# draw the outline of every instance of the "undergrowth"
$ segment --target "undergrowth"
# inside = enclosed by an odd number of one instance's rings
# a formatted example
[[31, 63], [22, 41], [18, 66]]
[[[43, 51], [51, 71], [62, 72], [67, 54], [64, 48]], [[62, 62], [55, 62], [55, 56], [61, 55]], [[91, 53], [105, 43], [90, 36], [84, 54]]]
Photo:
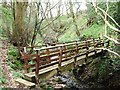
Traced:
[[20, 59], [19, 58], [19, 54], [18, 49], [12, 46], [11, 46], [8, 53], [8, 58], [7, 62], [10, 66], [12, 69], [16, 70], [17, 69], [21, 70], [23, 67], [23, 65]]

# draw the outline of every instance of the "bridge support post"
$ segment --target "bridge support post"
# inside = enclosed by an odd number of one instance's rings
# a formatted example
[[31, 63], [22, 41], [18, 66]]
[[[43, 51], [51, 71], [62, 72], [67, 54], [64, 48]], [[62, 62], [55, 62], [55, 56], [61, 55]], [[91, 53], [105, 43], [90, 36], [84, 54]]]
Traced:
[[87, 40], [86, 42], [86, 54], [85, 63], [87, 63], [88, 56], [89, 50], [88, 52], [89, 49], [88, 44], [89, 46], [89, 42]]
[[38, 50], [36, 50], [36, 69], [35, 73], [36, 83], [39, 83], [39, 68], [40, 56], [38, 54]]
[[109, 41], [108, 39], [106, 48], [108, 48], [110, 44], [110, 39]]
[[74, 67], [76, 67], [77, 56], [79, 51], [78, 48], [78, 44], [76, 40], [76, 47], [74, 48], [76, 48], [74, 60]]
[[[104, 47], [104, 41], [102, 40], [101, 46]], [[103, 48], [102, 50], [102, 54], [104, 52]]]
[[61, 71], [61, 67], [62, 59], [62, 55], [63, 49], [62, 51], [62, 46], [60, 46], [59, 57], [59, 61], [58, 68], [57, 72], [58, 70], [58, 75]]
[[51, 61], [50, 58], [49, 54], [50, 56], [50, 52], [48, 48], [46, 51], [48, 59], [48, 63], [52, 62]]
[[97, 53], [97, 52], [95, 48], [97, 47], [97, 42], [95, 42], [94, 38], [93, 40], [94, 47], [95, 57]]
[[[62, 46], [64, 47], [64, 52], [67, 50], [67, 46], [66, 45]], [[64, 54], [66, 59], [67, 56], [67, 53]], [[63, 44], [65, 44], [64, 42]]]
[[28, 58], [27, 53], [26, 55], [24, 52], [23, 57], [25, 64], [24, 68], [26, 73], [28, 73], [29, 72], [28, 67], [29, 69], [28, 64]]

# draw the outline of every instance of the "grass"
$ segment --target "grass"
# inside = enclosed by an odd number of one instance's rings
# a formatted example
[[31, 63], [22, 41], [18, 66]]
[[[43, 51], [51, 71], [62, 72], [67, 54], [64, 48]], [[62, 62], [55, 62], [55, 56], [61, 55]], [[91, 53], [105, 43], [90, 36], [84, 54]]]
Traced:
[[[59, 25], [61, 24], [65, 26], [66, 28], [67, 26], [67, 29], [63, 34], [58, 37], [58, 41], [61, 42], [65, 42], [69, 41], [78, 40], [80, 38], [85, 37], [89, 38], [90, 37], [97, 38], [101, 36], [99, 35], [104, 33], [103, 26], [99, 24], [94, 23], [94, 24], [89, 27], [88, 27], [85, 29], [80, 31], [81, 36], [79, 38], [76, 34], [75, 29], [76, 29], [74, 24], [73, 21], [72, 17], [69, 17], [69, 19], [66, 15], [62, 15], [64, 16], [60, 16], [57, 20], [54, 21], [54, 25], [56, 26], [53, 26], [57, 29], [61, 30], [63, 29], [59, 29]], [[87, 22], [87, 17], [85, 16], [79, 15], [76, 19], [76, 23], [78, 27], [79, 31], [83, 25], [84, 26]], [[44, 36], [44, 37], [49, 35], [50, 31], [51, 32], [53, 28], [52, 24], [50, 27], [46, 27], [42, 32]], [[43, 27], [49, 22], [45, 20], [43, 24], [42, 23], [42, 27]], [[39, 35], [38, 36], [37, 38], [40, 38], [36, 40], [38, 41], [36, 42], [40, 42], [42, 41]], [[59, 20], [61, 21], [59, 24]]]
[[90, 37], [90, 36], [94, 38], [97, 38], [101, 36], [99, 35], [104, 33], [103, 26], [102, 26], [98, 24], [93, 24], [91, 27], [86, 29], [87, 30], [82, 31], [82, 32], [81, 36], [85, 36], [83, 35]]
[[[100, 34], [104, 35], [103, 34], [104, 32], [103, 27], [104, 26], [94, 23], [93, 25], [81, 31], [80, 30], [81, 36], [79, 37], [83, 37], [83, 36], [87, 37], [91, 37], [96, 38], [100, 37]], [[75, 32], [75, 28], [74, 24], [71, 24], [69, 29], [62, 35], [59, 37], [59, 41], [62, 42], [76, 40], [80, 39], [79, 38], [76, 34]], [[82, 26], [87, 22], [87, 18], [83, 17], [83, 18], [79, 20], [80, 19], [77, 20], [76, 18], [76, 23], [77, 23], [79, 30], [81, 27]]]

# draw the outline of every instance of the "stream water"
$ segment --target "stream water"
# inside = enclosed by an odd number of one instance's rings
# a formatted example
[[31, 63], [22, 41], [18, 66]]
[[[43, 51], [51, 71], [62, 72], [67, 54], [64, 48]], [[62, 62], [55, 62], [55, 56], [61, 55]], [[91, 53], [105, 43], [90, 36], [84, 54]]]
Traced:
[[[68, 72], [70, 73], [66, 73], [58, 75], [57, 75], [53, 77], [52, 78], [49, 82], [48, 80], [49, 84], [52, 80], [52, 85], [49, 86], [51, 86], [55, 89], [52, 90], [56, 89], [54, 90], [62, 90], [60, 89], [65, 90], [79, 90], [84, 88], [88, 88], [90, 86], [83, 83], [76, 79], [75, 78], [74, 74], [72, 73], [74, 72]], [[52, 79], [58, 79], [56, 81]]]
[[74, 87], [74, 90], [77, 90], [83, 88], [88, 88], [90, 86], [83, 84], [85, 83], [82, 83], [75, 79], [73, 75], [69, 74], [65, 75], [61, 75], [57, 76], [62, 82], [63, 83], [66, 85], [65, 89], [73, 89]]

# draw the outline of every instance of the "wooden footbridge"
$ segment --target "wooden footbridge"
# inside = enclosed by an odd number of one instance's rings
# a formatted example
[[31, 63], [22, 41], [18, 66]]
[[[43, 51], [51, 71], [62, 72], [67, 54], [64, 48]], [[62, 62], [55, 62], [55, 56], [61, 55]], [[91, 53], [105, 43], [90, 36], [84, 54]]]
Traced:
[[[27, 47], [21, 47], [22, 55], [22, 59], [23, 57], [24, 63], [25, 63], [24, 68], [26, 72], [23, 79], [21, 78], [17, 78], [16, 80], [17, 82], [28, 86], [31, 87], [35, 86], [35, 84], [38, 80], [43, 79], [47, 79], [52, 76], [56, 74], [65, 70], [67, 70], [67, 68], [74, 68], [76, 64], [82, 65], [83, 63], [85, 64], [89, 62], [88, 58], [102, 52], [104, 50], [97, 49], [95, 48], [107, 47], [109, 46], [109, 42], [107, 39], [106, 41], [101, 39], [93, 39], [95, 40], [78, 41], [74, 41], [65, 43], [61, 43], [54, 45], [56, 46], [52, 46], [44, 47], [46, 46], [41, 47], [37, 46]], [[33, 51], [30, 55], [28, 52], [30, 52], [31, 49], [33, 49]]]

